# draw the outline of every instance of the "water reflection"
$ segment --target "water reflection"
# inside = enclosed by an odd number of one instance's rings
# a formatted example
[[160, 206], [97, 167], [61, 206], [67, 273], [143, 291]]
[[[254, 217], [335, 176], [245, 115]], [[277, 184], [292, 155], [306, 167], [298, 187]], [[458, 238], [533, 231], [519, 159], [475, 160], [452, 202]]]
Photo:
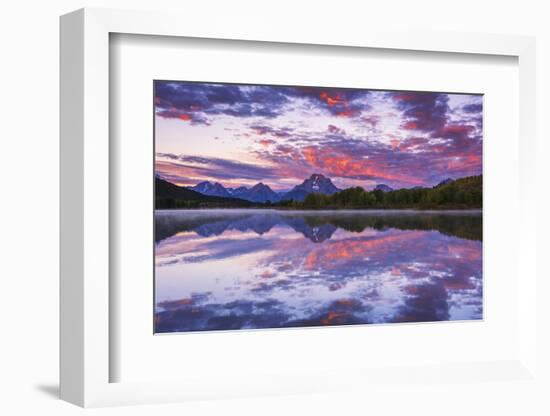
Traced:
[[156, 218], [156, 301], [155, 320], [156, 332], [169, 332], [306, 326], [478, 319], [482, 318], [482, 281], [481, 214], [476, 212], [448, 213], [426, 213], [395, 211], [316, 212], [229, 210], [210, 210], [206, 211], [157, 211]]

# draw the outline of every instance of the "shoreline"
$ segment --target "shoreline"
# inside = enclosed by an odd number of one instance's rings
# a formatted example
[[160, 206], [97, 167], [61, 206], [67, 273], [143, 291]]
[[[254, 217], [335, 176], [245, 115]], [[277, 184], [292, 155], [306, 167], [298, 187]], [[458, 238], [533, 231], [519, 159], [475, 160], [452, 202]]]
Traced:
[[375, 213], [379, 214], [386, 213], [428, 213], [443, 214], [447, 213], [452, 214], [468, 213], [473, 214], [483, 214], [482, 208], [471, 208], [459, 209], [455, 208], [441, 209], [442, 208], [430, 209], [402, 208], [386, 208], [382, 209], [378, 208], [369, 209], [361, 208], [354, 209], [352, 208], [304, 209], [295, 209], [285, 208], [281, 209], [275, 208], [243, 208], [239, 207], [227, 208], [170, 208], [164, 209], [155, 208], [153, 212], [168, 212], [172, 211], [183, 212], [195, 212], [232, 211], [249, 211], [264, 212], [268, 211], [279, 212], [308, 213], [333, 213], [337, 212], [342, 213]]

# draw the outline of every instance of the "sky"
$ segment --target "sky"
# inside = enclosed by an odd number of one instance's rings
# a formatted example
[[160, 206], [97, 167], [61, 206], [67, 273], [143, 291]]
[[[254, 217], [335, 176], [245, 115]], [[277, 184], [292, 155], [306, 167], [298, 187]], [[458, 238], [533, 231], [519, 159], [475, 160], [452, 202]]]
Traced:
[[448, 178], [454, 179], [482, 174], [482, 96], [478, 95], [295, 86], [279, 86], [203, 83], [172, 81], [155, 81], [155, 174], [179, 186], [192, 186], [203, 181], [218, 182], [227, 187], [250, 186], [263, 182], [276, 191], [288, 190], [316, 173], [328, 176], [341, 190], [356, 185], [368, 190], [379, 184], [386, 184], [395, 189], [434, 185]]

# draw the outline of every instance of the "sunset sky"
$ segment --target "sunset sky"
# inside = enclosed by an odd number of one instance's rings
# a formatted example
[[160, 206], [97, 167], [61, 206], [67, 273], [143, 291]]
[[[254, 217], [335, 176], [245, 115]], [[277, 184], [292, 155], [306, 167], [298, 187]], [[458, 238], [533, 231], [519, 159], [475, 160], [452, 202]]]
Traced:
[[275, 190], [288, 190], [313, 174], [320, 173], [331, 178], [335, 185], [343, 189], [352, 186], [361, 186], [368, 190], [381, 183], [397, 188], [419, 186], [432, 186], [447, 178], [458, 178], [482, 173], [482, 96], [420, 92], [396, 92], [332, 88], [271, 86], [155, 81], [155, 118], [156, 174], [171, 182], [185, 186], [207, 180], [220, 183], [227, 187], [251, 186], [261, 181]]

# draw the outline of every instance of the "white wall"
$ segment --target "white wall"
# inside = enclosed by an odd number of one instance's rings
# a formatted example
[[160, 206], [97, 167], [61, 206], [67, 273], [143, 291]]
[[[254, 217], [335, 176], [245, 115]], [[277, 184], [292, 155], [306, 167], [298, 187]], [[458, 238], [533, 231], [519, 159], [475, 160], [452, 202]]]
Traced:
[[[315, 1], [311, 2], [255, 1], [113, 0], [65, 1], [11, 0], [3, 2], [0, 14], [0, 71], [1, 157], [2, 199], [0, 220], [2, 273], [1, 299], [2, 337], [0, 344], [0, 409], [3, 414], [74, 414], [81, 410], [57, 400], [58, 332], [58, 16], [83, 6], [146, 9], [163, 9], [185, 11], [192, 19], [203, 19], [206, 26], [212, 13], [246, 16], [250, 18], [280, 21], [282, 31], [288, 25], [323, 25], [327, 31], [336, 31], [341, 25], [415, 27], [448, 30], [537, 35], [538, 41], [539, 190], [548, 192], [548, 164], [545, 157], [549, 149], [549, 130], [546, 120], [550, 107], [546, 98], [550, 92], [550, 27], [544, 1], [415, 0], [381, 1]], [[389, 387], [386, 395], [352, 399], [344, 394], [315, 397], [294, 397], [167, 405], [154, 409], [150, 407], [107, 409], [95, 411], [100, 414], [147, 414], [152, 411], [170, 414], [340, 414], [360, 412], [378, 414], [401, 414], [406, 411], [413, 414], [542, 414], [549, 410], [536, 407], [534, 397], [541, 392], [515, 388], [502, 384], [481, 390], [458, 384], [452, 395], [447, 390], [427, 396], [417, 389], [396, 394]], [[541, 314], [548, 318], [549, 306], [541, 305]], [[541, 219], [541, 227], [548, 231], [548, 219]], [[540, 259], [540, 267], [549, 268]], [[545, 294], [546, 285], [538, 290]], [[442, 388], [434, 386], [434, 393]]]

